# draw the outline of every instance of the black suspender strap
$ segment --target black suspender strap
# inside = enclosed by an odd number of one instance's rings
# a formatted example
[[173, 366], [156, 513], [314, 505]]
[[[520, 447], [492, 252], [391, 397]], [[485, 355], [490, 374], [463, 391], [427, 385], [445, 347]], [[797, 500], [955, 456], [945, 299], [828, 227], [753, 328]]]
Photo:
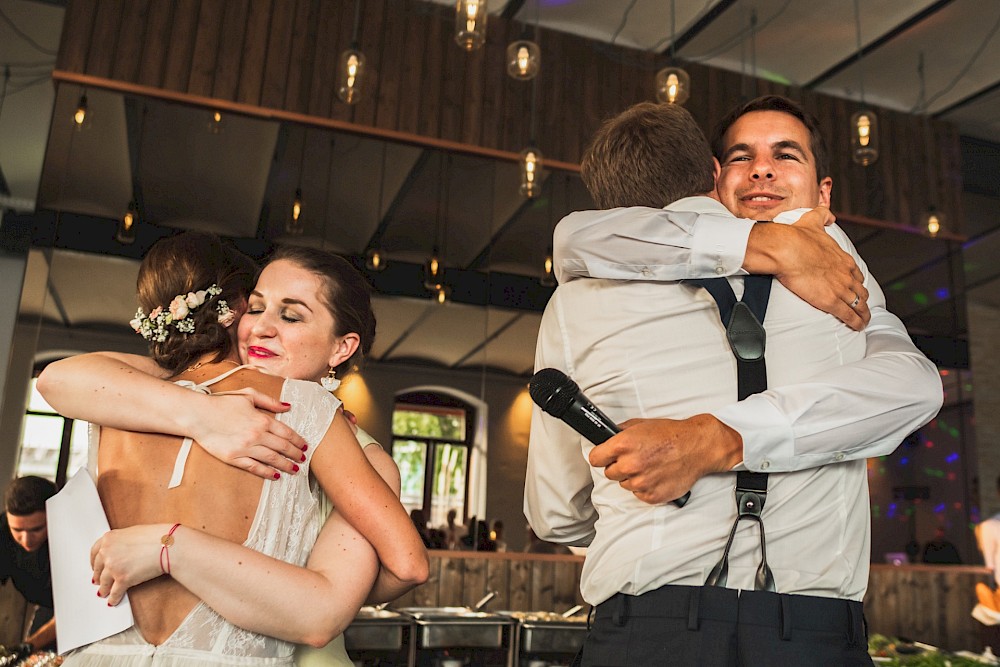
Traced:
[[[754, 276], [744, 278], [744, 293], [742, 301], [737, 301], [728, 280], [721, 278], [686, 281], [704, 287], [718, 304], [721, 320], [727, 331], [727, 338], [737, 362], [739, 400], [767, 389], [766, 365], [764, 355], [766, 338], [763, 324], [770, 293], [772, 276]], [[776, 591], [772, 572], [767, 564], [764, 528], [761, 514], [766, 500], [768, 474], [742, 471], [737, 473], [736, 493], [737, 517], [732, 527], [722, 557], [709, 574], [705, 585], [726, 586], [728, 579], [728, 558], [738, 524], [743, 519], [756, 521], [760, 527], [761, 539], [761, 563], [755, 576], [755, 590]]]

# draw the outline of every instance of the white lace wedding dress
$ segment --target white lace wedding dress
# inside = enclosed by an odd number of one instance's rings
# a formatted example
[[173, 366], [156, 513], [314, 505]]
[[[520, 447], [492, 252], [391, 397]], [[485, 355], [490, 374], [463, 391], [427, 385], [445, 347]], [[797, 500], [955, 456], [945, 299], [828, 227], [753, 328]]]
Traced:
[[[314, 382], [286, 380], [280, 398], [293, 407], [277, 418], [299, 433], [308, 442], [307, 459], [296, 475], [282, 475], [280, 479], [264, 482], [255, 516], [244, 545], [272, 557], [301, 566], [305, 563], [321, 527], [320, 490], [310, 483], [308, 472], [311, 459], [341, 402]], [[157, 647], [146, 642], [135, 627], [70, 653], [63, 664], [69, 667], [188, 667], [215, 665], [294, 665], [294, 644], [248, 631], [232, 625], [203, 603], [198, 603], [170, 637]], [[189, 445], [186, 440], [178, 455], [173, 479], [180, 482]], [[234, 370], [199, 385], [181, 381], [182, 385], [208, 393], [207, 387], [239, 369]], [[91, 471], [95, 466], [99, 428], [93, 428], [91, 436]]]

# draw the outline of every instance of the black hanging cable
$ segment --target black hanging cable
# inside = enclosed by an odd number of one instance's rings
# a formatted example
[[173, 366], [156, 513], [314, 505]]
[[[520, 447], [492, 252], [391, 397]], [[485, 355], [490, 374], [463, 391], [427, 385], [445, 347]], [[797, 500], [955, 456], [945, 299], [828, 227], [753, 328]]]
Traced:
[[854, 0], [854, 8], [856, 23], [856, 36], [857, 58], [859, 73], [859, 90], [862, 109], [865, 108], [864, 75], [861, 30], [861, 20], [859, 0]]
[[355, 7], [355, 13], [353, 27], [351, 46], [352, 49], [357, 50], [358, 46], [358, 39], [361, 11], [361, 0], [356, 0]]

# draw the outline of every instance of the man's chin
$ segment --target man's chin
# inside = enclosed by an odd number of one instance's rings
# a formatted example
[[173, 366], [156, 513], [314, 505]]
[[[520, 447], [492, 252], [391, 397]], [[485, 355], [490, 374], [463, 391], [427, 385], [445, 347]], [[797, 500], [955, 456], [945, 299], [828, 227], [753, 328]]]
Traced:
[[750, 206], [742, 204], [738, 204], [733, 212], [737, 217], [755, 220], [773, 220], [778, 214], [794, 209], [787, 202], [782, 201], [770, 206]]

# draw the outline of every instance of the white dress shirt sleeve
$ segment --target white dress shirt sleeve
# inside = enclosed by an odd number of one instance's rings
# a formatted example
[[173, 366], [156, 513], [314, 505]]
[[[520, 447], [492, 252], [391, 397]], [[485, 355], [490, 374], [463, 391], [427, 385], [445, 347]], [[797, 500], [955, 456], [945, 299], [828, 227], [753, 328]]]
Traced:
[[667, 281], [746, 274], [742, 269], [748, 238], [754, 221], [709, 213], [698, 213], [639, 207], [574, 212], [561, 220], [554, 230], [553, 251], [555, 276], [560, 284], [582, 277], [628, 280], [650, 280]]
[[[772, 389], [711, 413], [741, 434], [744, 442], [744, 467], [756, 471], [779, 472], [802, 470], [836, 462], [884, 455], [893, 451], [905, 436], [929, 421], [942, 406], [943, 392], [937, 369], [913, 344], [901, 321], [885, 309], [885, 296], [847, 236], [834, 224], [826, 229], [857, 262], [865, 276], [872, 318], [866, 330], [867, 350], [863, 359], [818, 375], [809, 382]], [[554, 237], [557, 278], [562, 282], [577, 277], [664, 281], [743, 274], [741, 267], [752, 222], [719, 215], [686, 213], [636, 207], [572, 213], [558, 224]], [[780, 222], [794, 222], [806, 209], [779, 215]]]
[[[561, 421], [544, 412], [535, 404], [532, 409], [524, 501], [524, 513], [535, 534], [543, 540], [578, 546], [588, 546], [594, 537], [597, 514], [591, 502], [591, 492], [593, 484], [589, 462], [583, 456], [582, 437]], [[565, 341], [558, 290], [549, 301], [542, 319], [537, 342], [535, 369], [554, 368], [573, 374]]]
[[802, 383], [768, 390], [711, 413], [741, 434], [744, 441], [744, 465], [752, 471], [781, 472], [801, 470], [838, 462], [886, 455], [892, 452], [904, 438], [935, 416], [943, 403], [943, 389], [937, 369], [914, 345], [901, 321], [886, 309], [884, 293], [846, 235], [835, 225], [826, 229], [856, 261], [864, 276], [872, 318], [866, 329], [866, 351], [863, 359], [821, 373]]

